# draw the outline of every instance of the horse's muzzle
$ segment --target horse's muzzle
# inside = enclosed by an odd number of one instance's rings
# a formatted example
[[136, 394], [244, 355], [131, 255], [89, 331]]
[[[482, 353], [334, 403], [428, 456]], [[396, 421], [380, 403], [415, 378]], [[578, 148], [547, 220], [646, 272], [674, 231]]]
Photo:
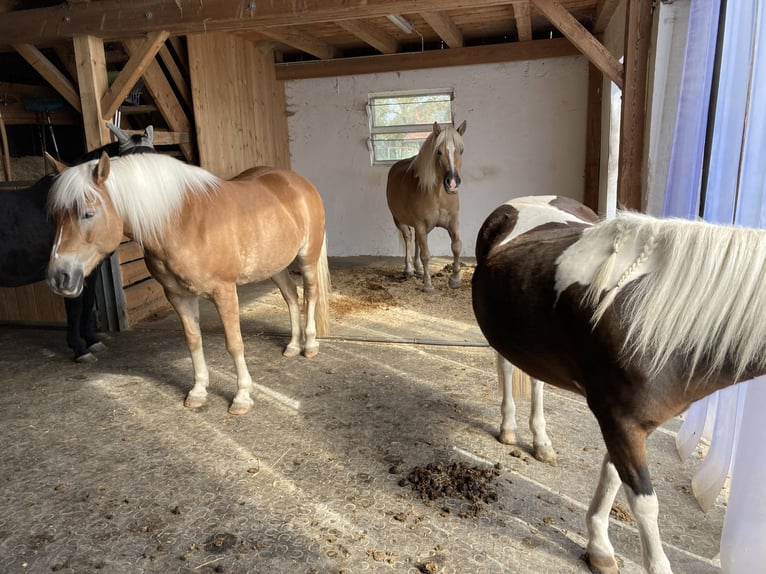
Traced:
[[56, 293], [62, 296], [71, 298], [78, 297], [82, 292], [84, 285], [84, 274], [82, 268], [65, 265], [48, 266], [47, 281], [51, 289]]
[[460, 175], [455, 172], [449, 172], [445, 175], [444, 182], [444, 188], [447, 194], [457, 194], [461, 181]]

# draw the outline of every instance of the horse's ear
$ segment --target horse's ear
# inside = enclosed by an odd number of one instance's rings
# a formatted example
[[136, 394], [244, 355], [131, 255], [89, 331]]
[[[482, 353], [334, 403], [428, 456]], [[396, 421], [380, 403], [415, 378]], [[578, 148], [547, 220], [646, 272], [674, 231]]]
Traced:
[[116, 135], [117, 141], [121, 144], [125, 144], [130, 142], [130, 138], [128, 134], [115, 125], [109, 122], [106, 123], [109, 130]]
[[464, 120], [457, 129], [458, 133], [462, 136], [464, 133], [466, 129], [467, 125], [467, 121], [465, 120]]
[[44, 156], [46, 160], [50, 167], [52, 167], [55, 173], [59, 174], [69, 167], [65, 164], [59, 161], [48, 153], [49, 152], [45, 151]]
[[438, 123], [438, 122], [435, 121], [433, 125], [433, 131], [434, 135], [438, 135], [441, 131], [441, 129]]
[[148, 142], [151, 146], [153, 143], [153, 127], [154, 126], [150, 125], [145, 128], [144, 136], [148, 141]]
[[101, 155], [96, 166], [93, 171], [93, 177], [95, 185], [100, 185], [104, 183], [108, 177], [110, 169], [110, 162], [108, 154], [104, 151]]

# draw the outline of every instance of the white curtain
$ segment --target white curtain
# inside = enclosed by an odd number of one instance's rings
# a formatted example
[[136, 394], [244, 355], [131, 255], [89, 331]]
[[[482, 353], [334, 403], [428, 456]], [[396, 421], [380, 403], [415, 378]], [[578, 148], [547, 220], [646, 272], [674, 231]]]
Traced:
[[[763, 157], [766, 141], [766, 35], [765, 0], [727, 0], [722, 38], [717, 38], [720, 0], [692, 0], [681, 94], [665, 198], [665, 215], [695, 217], [699, 214], [700, 190], [704, 187], [704, 219], [719, 223], [734, 223], [755, 227], [766, 227], [766, 162]], [[710, 509], [731, 471], [730, 497], [721, 542], [722, 570], [728, 574], [766, 572], [766, 420], [757, 415], [766, 411], [766, 385], [759, 381], [729, 388], [695, 404], [688, 411], [677, 440], [679, 453], [684, 459], [693, 451], [702, 436], [711, 438], [710, 450], [693, 478], [693, 490], [703, 509]], [[720, 67], [716, 82], [712, 84], [715, 45], [722, 40]], [[707, 178], [703, 181], [704, 143], [710, 145]], [[707, 121], [710, 109], [713, 113], [712, 129]]]

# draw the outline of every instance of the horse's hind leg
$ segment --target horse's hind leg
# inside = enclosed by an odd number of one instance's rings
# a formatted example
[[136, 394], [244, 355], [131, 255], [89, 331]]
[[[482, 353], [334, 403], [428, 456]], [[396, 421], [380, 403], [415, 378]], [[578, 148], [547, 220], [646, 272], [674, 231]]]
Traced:
[[[515, 402], [513, 396], [513, 375], [515, 369], [519, 374], [525, 375], [497, 352], [495, 353], [498, 378], [502, 395], [500, 433], [497, 439], [503, 444], [519, 444], [519, 439], [517, 430]], [[533, 454], [535, 458], [543, 462], [555, 463], [556, 455], [546, 431], [546, 425], [543, 408], [543, 392], [544, 384], [537, 379], [532, 378], [531, 409], [529, 423], [533, 438]]]
[[458, 220], [457, 216], [455, 216], [447, 229], [451, 240], [451, 250], [453, 254], [452, 274], [451, 275], [448, 282], [451, 288], [459, 288], [462, 284], [460, 257], [462, 250], [462, 242], [460, 238]]
[[188, 347], [191, 356], [194, 374], [194, 385], [187, 395], [184, 405], [190, 408], [198, 408], [205, 405], [207, 398], [207, 387], [209, 383], [209, 373], [204, 356], [199, 319], [199, 305], [197, 295], [181, 295], [165, 290], [166, 296], [180, 318]]
[[239, 314], [239, 305], [236, 284], [232, 283], [215, 290], [212, 295], [213, 300], [223, 325], [227, 350], [234, 361], [237, 374], [237, 392], [228, 410], [232, 415], [239, 415], [247, 413], [252, 407], [254, 402], [251, 396], [252, 382], [244, 357], [244, 346], [241, 333]]
[[273, 276], [272, 279], [279, 289], [288, 307], [291, 329], [291, 338], [288, 344], [283, 350], [283, 356], [288, 357], [294, 357], [300, 354], [302, 335], [300, 324], [301, 316], [300, 308], [296, 285], [289, 273], [288, 268]]

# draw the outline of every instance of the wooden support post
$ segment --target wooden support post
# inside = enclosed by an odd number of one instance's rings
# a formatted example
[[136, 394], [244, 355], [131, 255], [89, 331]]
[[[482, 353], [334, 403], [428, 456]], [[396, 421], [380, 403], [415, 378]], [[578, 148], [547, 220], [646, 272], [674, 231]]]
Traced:
[[652, 19], [652, 0], [628, 0], [626, 22], [624, 71], [625, 75], [622, 103], [617, 193], [618, 208], [639, 210], [643, 209], [642, 178], [642, 164], [644, 141], [648, 57], [650, 42]]
[[110, 143], [109, 132], [102, 118], [101, 101], [108, 88], [108, 82], [103, 41], [99, 38], [92, 36], [75, 36], [73, 40], [83, 120], [87, 149], [94, 149]]
[[594, 211], [598, 213], [599, 193], [601, 144], [602, 132], [601, 133], [603, 76], [601, 72], [591, 63], [589, 67], [586, 131], [586, 151], [584, 181], [584, 203]]

